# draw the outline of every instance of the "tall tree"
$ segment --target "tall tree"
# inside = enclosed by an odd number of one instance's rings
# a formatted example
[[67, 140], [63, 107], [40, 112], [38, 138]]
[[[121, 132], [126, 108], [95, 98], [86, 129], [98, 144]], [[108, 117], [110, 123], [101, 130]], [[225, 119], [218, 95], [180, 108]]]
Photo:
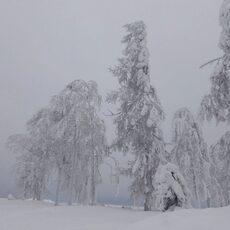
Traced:
[[119, 102], [118, 113], [115, 114], [114, 123], [116, 125], [117, 137], [113, 146], [125, 153], [130, 152], [133, 156], [133, 160], [130, 161], [128, 167], [123, 171], [132, 176], [133, 180], [131, 187], [131, 194], [133, 198], [144, 196], [144, 207], [145, 211], [151, 210], [152, 195], [154, 190], [153, 183], [153, 178], [160, 161], [164, 146], [160, 125], [165, 116], [155, 90], [150, 83], [149, 54], [147, 46], [146, 34], [146, 26], [141, 20], [124, 26], [128, 34], [123, 38], [122, 43], [126, 46], [123, 52], [123, 57], [119, 59], [119, 64], [110, 70], [118, 80], [120, 86], [118, 91], [111, 92], [107, 99], [110, 102]]
[[[65, 158], [67, 165], [64, 170], [66, 187], [69, 189], [69, 204], [71, 204], [74, 199], [80, 202], [90, 202], [91, 204], [95, 204], [95, 200], [96, 186], [99, 181], [98, 179], [99, 173], [99, 167], [106, 153], [105, 126], [99, 115], [99, 111], [101, 103], [101, 97], [98, 93], [97, 84], [92, 81], [86, 82], [82, 80], [76, 80], [71, 83], [59, 94], [52, 99], [52, 108], [56, 116], [60, 118], [56, 125], [56, 129], [58, 132], [59, 137], [69, 145], [69, 151]], [[63, 157], [60, 159], [63, 161]]]
[[220, 12], [220, 24], [222, 28], [220, 39], [219, 46], [222, 50], [224, 54], [222, 58], [220, 58], [215, 67], [211, 77], [211, 89], [210, 93], [203, 98], [201, 105], [200, 117], [204, 120], [205, 119], [210, 120], [213, 118], [215, 118], [217, 122], [226, 122], [224, 121], [230, 122], [230, 23], [229, 25], [230, 17], [230, 0], [224, 0]]

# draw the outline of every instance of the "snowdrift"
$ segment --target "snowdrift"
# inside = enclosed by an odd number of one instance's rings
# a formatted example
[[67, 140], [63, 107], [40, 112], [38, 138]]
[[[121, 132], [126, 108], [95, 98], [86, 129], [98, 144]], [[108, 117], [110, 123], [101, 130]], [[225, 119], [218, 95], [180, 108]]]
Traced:
[[130, 225], [126, 228], [121, 230], [141, 230], [139, 229], [149, 230], [153, 229], [160, 230], [230, 230], [230, 207], [223, 207], [225, 208], [210, 209], [196, 210], [198, 209], [176, 210], [178, 211], [164, 213]]
[[229, 230], [230, 216], [230, 207], [215, 209], [196, 210], [192, 209], [186, 210], [177, 210], [174, 212], [167, 212], [163, 213], [157, 212], [146, 212], [135, 210], [123, 209], [119, 207], [106, 207], [96, 206], [98, 207], [80, 206], [76, 205], [71, 207], [65, 206], [60, 206], [56, 207], [52, 204], [48, 202], [43, 202], [25, 201], [0, 199], [0, 230], [73, 230], [145, 230], [170, 230]]

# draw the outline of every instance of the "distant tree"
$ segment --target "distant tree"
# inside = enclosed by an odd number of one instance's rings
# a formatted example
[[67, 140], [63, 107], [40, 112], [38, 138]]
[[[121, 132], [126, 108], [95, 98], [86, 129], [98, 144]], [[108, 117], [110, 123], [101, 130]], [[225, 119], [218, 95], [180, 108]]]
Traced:
[[114, 114], [114, 124], [116, 125], [117, 137], [113, 145], [116, 149], [121, 150], [125, 153], [130, 152], [134, 159], [130, 161], [128, 167], [123, 170], [124, 173], [132, 176], [133, 180], [132, 184], [130, 188], [132, 197], [136, 198], [140, 196], [144, 196], [144, 207], [145, 211], [151, 210], [151, 202], [154, 189], [153, 184], [153, 179], [160, 161], [162, 153], [164, 150], [164, 145], [161, 128], [161, 123], [164, 118], [164, 114], [159, 100], [156, 93], [155, 89], [151, 86], [150, 79], [149, 54], [146, 42], [146, 25], [141, 21], [125, 25], [127, 34], [122, 41], [126, 46], [123, 52], [123, 57], [119, 59], [119, 64], [110, 70], [118, 80], [120, 89], [109, 94], [107, 100], [110, 102], [119, 102], [118, 112]]
[[28, 136], [21, 134], [16, 134], [9, 137], [7, 143], [8, 147], [13, 151], [17, 153], [18, 153], [17, 158], [17, 165], [16, 169], [17, 175], [16, 173], [18, 184], [19, 186], [22, 191], [22, 194], [23, 198], [33, 197], [35, 200], [37, 196], [37, 192], [35, 192], [35, 187], [36, 181], [33, 179], [35, 178], [34, 161], [32, 158], [33, 154], [33, 151], [30, 138]]
[[215, 145], [211, 146], [210, 151], [211, 158], [213, 162], [215, 175], [220, 186], [219, 190], [218, 191], [219, 194], [222, 194], [223, 198], [222, 203], [221, 201], [220, 206], [225, 205], [225, 206], [230, 205], [230, 132], [226, 132], [221, 138]]
[[170, 163], [169, 163], [165, 165], [160, 165], [157, 170], [155, 177], [156, 199], [156, 207], [163, 211], [166, 211], [175, 207], [181, 207], [186, 208], [190, 207], [190, 194], [185, 180], [181, 173], [179, 171], [178, 167]]
[[218, 59], [218, 61], [215, 67], [211, 77], [211, 90], [209, 94], [204, 97], [201, 103], [200, 117], [203, 121], [205, 119], [210, 120], [213, 118], [215, 118], [217, 122], [226, 122], [224, 121], [230, 122], [230, 23], [229, 25], [230, 17], [230, 0], [224, 0], [220, 12], [220, 24], [222, 28], [220, 39], [219, 46], [224, 53], [223, 57]]
[[[202, 132], [200, 126], [195, 120], [191, 112], [187, 108], [182, 108], [177, 111], [174, 116], [173, 121], [173, 141], [174, 147], [172, 151], [171, 161], [178, 166], [180, 171], [184, 177], [188, 185], [193, 203], [196, 203], [199, 207], [206, 206], [211, 206], [210, 202], [215, 202], [213, 201], [218, 198], [211, 195], [216, 193], [216, 187], [215, 178], [211, 178], [210, 175], [211, 166], [206, 144], [203, 138]], [[213, 199], [212, 201], [209, 199]]]
[[48, 179], [50, 172], [51, 167], [50, 164], [50, 157], [51, 143], [50, 136], [48, 133], [49, 127], [48, 129], [49, 122], [47, 109], [43, 109], [36, 113], [33, 117], [28, 123], [27, 127], [29, 133], [25, 134], [12, 135], [8, 140], [8, 145], [12, 150], [18, 154], [16, 168], [17, 166], [17, 177], [19, 185], [22, 189], [24, 198], [32, 198], [37, 200], [41, 200], [42, 196], [47, 189]]

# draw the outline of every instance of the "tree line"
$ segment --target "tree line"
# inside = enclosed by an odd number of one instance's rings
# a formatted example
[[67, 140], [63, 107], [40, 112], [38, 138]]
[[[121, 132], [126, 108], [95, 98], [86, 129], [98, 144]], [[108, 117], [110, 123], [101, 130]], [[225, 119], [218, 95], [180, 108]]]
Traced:
[[186, 207], [218, 207], [230, 204], [230, 132], [225, 133], [216, 144], [208, 148], [202, 133], [200, 121], [214, 119], [218, 122], [230, 122], [230, 6], [229, 0], [225, 0], [220, 10], [220, 24], [222, 28], [220, 46], [224, 53], [223, 57], [218, 59], [211, 77], [211, 90], [209, 95], [204, 96], [197, 119], [187, 108], [182, 108], [175, 112], [172, 123], [172, 148], [168, 152], [161, 127], [165, 114], [155, 89], [150, 82], [149, 51], [147, 47], [147, 34], [146, 27], [143, 21], [138, 21], [124, 26], [126, 33], [122, 40], [125, 48], [122, 53], [122, 57], [118, 59], [118, 64], [109, 70], [119, 83], [118, 89], [109, 93], [106, 98], [106, 103], [113, 103], [117, 105], [117, 110], [110, 115], [115, 128], [116, 136], [111, 145], [107, 143], [106, 136], [106, 127], [100, 112], [102, 98], [99, 93], [97, 83], [93, 81], [76, 80], [67, 85], [65, 89], [51, 99], [49, 105], [36, 113], [27, 123], [27, 133], [9, 136], [8, 147], [17, 154], [17, 178], [24, 198], [31, 198], [41, 200], [51, 177], [56, 179], [56, 193], [55, 204], [58, 205], [60, 191], [66, 191], [68, 203], [96, 204], [96, 187], [101, 181], [100, 167], [106, 158], [118, 151], [129, 155], [131, 159], [125, 167], [119, 168], [119, 174], [130, 176], [132, 182], [130, 188], [130, 194], [134, 201], [139, 199], [143, 202], [144, 210], [149, 211], [154, 207], [164, 211], [175, 206]]

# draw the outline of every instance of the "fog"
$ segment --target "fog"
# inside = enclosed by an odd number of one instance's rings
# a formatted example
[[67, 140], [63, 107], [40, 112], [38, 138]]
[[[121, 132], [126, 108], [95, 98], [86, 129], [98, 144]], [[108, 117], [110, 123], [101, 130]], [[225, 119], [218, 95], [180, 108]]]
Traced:
[[[40, 108], [47, 105], [51, 96], [63, 89], [67, 84], [75, 79], [94, 80], [98, 83], [100, 92], [104, 96], [111, 90], [116, 88], [117, 82], [108, 70], [108, 67], [115, 65], [121, 54], [123, 46], [120, 42], [124, 33], [124, 24], [138, 20], [142, 20], [147, 24], [148, 40], [148, 45], [151, 57], [151, 81], [156, 89], [166, 114], [166, 119], [163, 125], [164, 134], [166, 141], [170, 142], [171, 134], [171, 120], [174, 112], [181, 107], [186, 107], [196, 114], [202, 97], [209, 91], [210, 86], [209, 79], [212, 69], [212, 65], [199, 69], [200, 65], [221, 55], [221, 51], [218, 47], [220, 28], [218, 21], [219, 10], [222, 0], [134, 0], [34, 0], [0, 0], [0, 118], [0, 196], [4, 196], [10, 193], [16, 193], [14, 179], [14, 164], [16, 156], [7, 150], [5, 144], [7, 139], [11, 134], [25, 132], [25, 123]], [[223, 125], [216, 126], [214, 122], [203, 126], [205, 138], [209, 144], [214, 143], [227, 128]], [[103, 170], [105, 179], [99, 190], [100, 200], [110, 200], [114, 192], [114, 185], [110, 184], [106, 170]], [[117, 201], [128, 198], [127, 191], [127, 180], [123, 180]], [[107, 135], [110, 140], [114, 134], [110, 118], [105, 118], [108, 125]], [[108, 105], [104, 104], [102, 111], [106, 112]], [[123, 158], [119, 153], [118, 159]]]

